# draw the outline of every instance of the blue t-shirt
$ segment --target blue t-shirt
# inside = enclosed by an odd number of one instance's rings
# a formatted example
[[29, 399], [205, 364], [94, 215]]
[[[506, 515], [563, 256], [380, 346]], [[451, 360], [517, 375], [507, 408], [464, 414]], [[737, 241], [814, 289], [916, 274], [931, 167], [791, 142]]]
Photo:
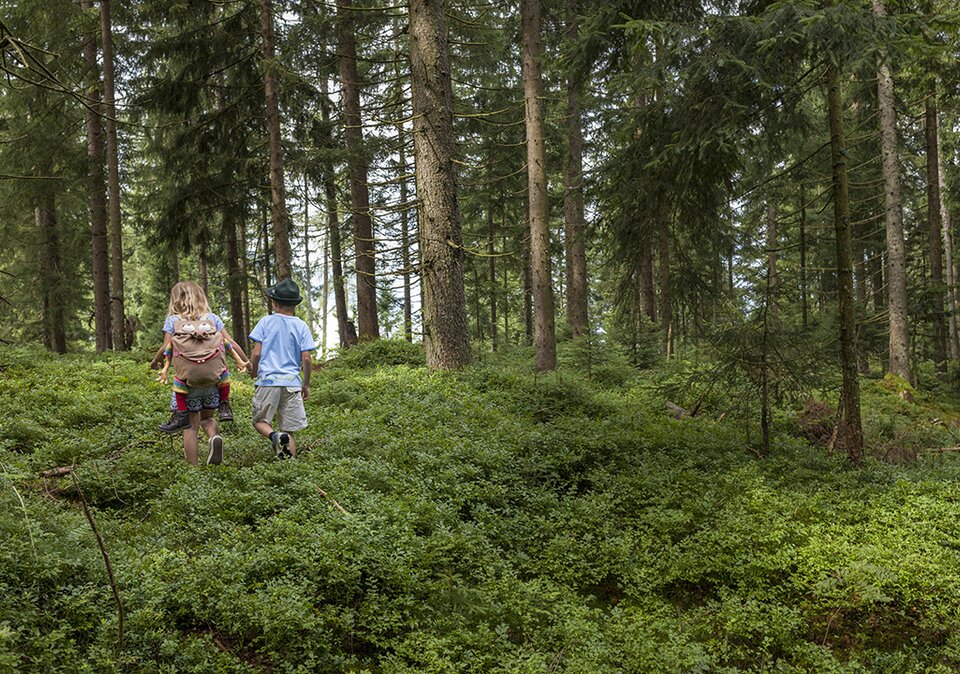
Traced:
[[[224, 330], [224, 323], [219, 316], [213, 313], [208, 313], [203, 318], [208, 321], [212, 322], [217, 332]], [[163, 327], [163, 332], [173, 334], [175, 322], [181, 319], [181, 316], [171, 315], [166, 317]]]
[[261, 344], [261, 349], [256, 386], [280, 386], [299, 389], [303, 383], [300, 374], [301, 352], [316, 350], [316, 342], [307, 324], [298, 317], [279, 314], [271, 314], [262, 318], [250, 334], [250, 339]]

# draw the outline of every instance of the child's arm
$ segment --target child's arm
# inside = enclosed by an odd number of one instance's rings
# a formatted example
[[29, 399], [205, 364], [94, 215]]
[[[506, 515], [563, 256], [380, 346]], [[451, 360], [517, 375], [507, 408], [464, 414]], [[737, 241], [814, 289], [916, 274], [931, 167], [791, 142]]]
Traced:
[[228, 351], [231, 353], [235, 361], [237, 367], [241, 370], [246, 370], [249, 364], [246, 355], [238, 344], [229, 334], [224, 327], [221, 332], [225, 345], [229, 345]]
[[253, 378], [257, 378], [258, 367], [261, 355], [262, 344], [259, 342], [255, 342], [253, 348], [249, 365], [248, 371]]
[[167, 338], [169, 337], [169, 333], [164, 333], [164, 342], [149, 364], [149, 369], [159, 369], [161, 362], [164, 358], [166, 348], [167, 344]]
[[[158, 353], [158, 356], [162, 356], [164, 360], [164, 364], [156, 380], [166, 384], [168, 380], [168, 373], [172, 358], [172, 335], [169, 333], [164, 333], [164, 341], [163, 345]], [[156, 356], [154, 360], [158, 360]]]
[[302, 396], [303, 400], [308, 400], [310, 393], [310, 383], [312, 371], [312, 355], [310, 351], [301, 351], [301, 362], [303, 382], [302, 387]]

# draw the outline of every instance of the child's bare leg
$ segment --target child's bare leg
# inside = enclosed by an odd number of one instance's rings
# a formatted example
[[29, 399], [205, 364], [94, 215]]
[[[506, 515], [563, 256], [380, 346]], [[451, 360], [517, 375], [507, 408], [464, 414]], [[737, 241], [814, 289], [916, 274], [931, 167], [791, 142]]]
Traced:
[[254, 428], [262, 435], [269, 438], [273, 431], [273, 427], [269, 422], [265, 421], [258, 421], [254, 423]]
[[198, 433], [200, 422], [200, 413], [194, 412], [190, 414], [190, 426], [183, 429], [183, 439], [184, 455], [187, 461], [192, 465], [198, 465], [197, 451]]
[[199, 423], [208, 439], [218, 434], [218, 425], [216, 420], [214, 417], [214, 410], [203, 409], [200, 415]]

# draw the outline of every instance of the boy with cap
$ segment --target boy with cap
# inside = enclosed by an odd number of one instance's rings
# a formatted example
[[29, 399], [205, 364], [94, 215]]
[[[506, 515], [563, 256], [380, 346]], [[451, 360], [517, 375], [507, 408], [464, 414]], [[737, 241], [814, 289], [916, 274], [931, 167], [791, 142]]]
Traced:
[[[271, 301], [273, 313], [262, 318], [249, 335], [254, 344], [251, 356], [251, 374], [255, 379], [255, 392], [252, 405], [253, 424], [258, 432], [270, 439], [277, 459], [293, 458], [296, 454], [293, 433], [308, 427], [303, 402], [309, 398], [312, 358], [311, 353], [317, 346], [308, 324], [295, 316], [295, 307], [302, 301], [298, 285], [288, 277], [268, 289], [266, 294]], [[272, 425], [277, 418], [277, 431]]]

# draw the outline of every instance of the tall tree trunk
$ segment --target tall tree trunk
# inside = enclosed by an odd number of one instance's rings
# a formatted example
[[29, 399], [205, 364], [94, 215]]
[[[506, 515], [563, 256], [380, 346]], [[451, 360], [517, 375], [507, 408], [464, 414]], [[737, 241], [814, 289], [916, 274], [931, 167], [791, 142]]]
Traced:
[[[494, 213], [494, 201], [491, 191], [488, 197], [486, 206], [487, 214], [487, 230], [488, 280], [489, 286], [488, 291], [490, 307], [490, 319], [492, 348], [494, 352], [499, 351], [499, 338], [497, 308], [497, 279], [496, 272], [495, 239], [496, 235]], [[489, 177], [492, 172], [487, 172]]]
[[308, 324], [312, 333], [314, 329], [314, 313], [313, 309], [310, 255], [309, 201], [309, 185], [306, 176], [304, 176], [304, 257], [305, 268], [304, 271], [304, 284]]
[[204, 225], [204, 231], [201, 235], [198, 247], [198, 270], [199, 284], [205, 294], [209, 295], [208, 255], [206, 236], [206, 225]]
[[[886, 234], [887, 300], [889, 320], [889, 371], [909, 381], [911, 377], [909, 362], [909, 338], [908, 327], [906, 265], [897, 142], [894, 90], [893, 80], [890, 69], [882, 57], [878, 57], [878, 102], [880, 122]], [[884, 0], [872, 0], [873, 12], [880, 17], [886, 14]]]
[[778, 210], [776, 204], [771, 200], [767, 202], [766, 221], [767, 274], [768, 289], [766, 293], [766, 299], [767, 305], [765, 310], [772, 318], [778, 314], [778, 304], [779, 300], [778, 293], [779, 288], [778, 261], [779, 244], [778, 239]]
[[329, 262], [330, 258], [329, 241], [329, 235], [325, 234], [323, 241], [323, 271], [321, 329], [321, 359], [325, 361], [327, 352], [327, 339], [329, 308]]
[[840, 348], [842, 379], [841, 397], [843, 412], [842, 431], [839, 436], [851, 462], [860, 463], [863, 455], [863, 436], [860, 412], [860, 399], [857, 366], [856, 321], [853, 289], [852, 246], [849, 217], [848, 186], [845, 143], [843, 132], [843, 107], [839, 76], [835, 65], [830, 64], [827, 71], [828, 101], [828, 112], [833, 170], [833, 194], [836, 241], [838, 300], [840, 317]]
[[[90, 194], [92, 269], [94, 297], [95, 346], [98, 353], [111, 349], [110, 280], [105, 193], [103, 135], [100, 113], [100, 82], [98, 65], [96, 32], [91, 34], [82, 47], [86, 71], [85, 83], [87, 152], [88, 158], [88, 181]], [[81, 9], [86, 12], [92, 9], [92, 0], [80, 0]]]
[[409, 342], [413, 342], [413, 315], [412, 306], [410, 234], [408, 168], [406, 149], [407, 145], [407, 135], [404, 121], [407, 116], [403, 89], [404, 75], [400, 64], [403, 60], [402, 53], [401, 35], [403, 30], [402, 22], [398, 20], [394, 27], [394, 43], [396, 54], [394, 65], [394, 74], [397, 85], [397, 111], [395, 116], [399, 120], [396, 125], [398, 140], [398, 177], [400, 193], [400, 220], [403, 299], [403, 337]]
[[639, 255], [638, 277], [640, 298], [643, 314], [651, 323], [655, 323], [657, 318], [656, 307], [656, 288], [654, 280], [654, 268], [653, 247], [649, 234], [645, 237], [646, 241]]
[[358, 72], [355, 39], [350, 19], [352, 0], [338, 0], [338, 21], [339, 59], [342, 87], [342, 98], [349, 171], [351, 202], [351, 218], [353, 222], [356, 257], [357, 316], [360, 340], [370, 340], [379, 338], [379, 326], [377, 308], [377, 292], [375, 270], [375, 247], [367, 181], [368, 167], [364, 149], [360, 108], [360, 85]]
[[124, 290], [122, 230], [119, 171], [119, 158], [117, 138], [112, 31], [110, 0], [100, 0], [100, 7], [102, 43], [106, 154], [108, 172], [107, 179], [109, 195], [109, 228], [111, 283], [111, 295], [110, 299], [112, 344], [114, 350], [126, 350]]
[[[357, 343], [355, 329], [348, 316], [345, 281], [342, 265], [342, 246], [337, 207], [336, 183], [333, 169], [329, 164], [325, 164], [323, 177], [327, 216], [327, 236], [330, 253], [333, 289], [340, 347], [346, 349]], [[329, 128], [329, 109], [324, 104], [321, 108], [322, 120], [325, 128]], [[321, 90], [325, 100], [328, 95], [327, 78], [325, 74], [321, 79]], [[332, 137], [329, 142], [334, 143]]]
[[251, 319], [249, 289], [249, 271], [247, 265], [248, 254], [247, 237], [246, 229], [247, 225], [245, 220], [241, 220], [237, 229], [237, 235], [240, 255], [239, 256], [239, 266], [240, 290], [243, 310], [242, 315], [242, 340], [241, 345], [245, 352], [249, 354], [247, 338], [251, 331]]
[[[568, 76], [566, 84], [567, 88], [567, 159], [564, 176], [565, 256], [566, 260], [567, 320], [575, 339], [589, 333], [585, 238], [586, 230], [585, 225], [582, 174], [583, 137], [581, 125], [581, 86], [579, 81]], [[566, 31], [568, 40], [575, 44], [579, 35], [579, 24], [577, 16], [577, 0], [567, 0]]]
[[942, 224], [940, 214], [939, 154], [937, 129], [938, 125], [938, 114], [935, 93], [930, 93], [925, 102], [925, 111], [927, 154], [927, 185], [928, 207], [930, 275], [929, 280], [933, 298], [933, 358], [937, 373], [942, 376], [946, 373], [946, 327], [944, 319], [943, 268], [941, 247], [942, 237]]
[[415, 167], [420, 224], [421, 278], [424, 301], [422, 309], [424, 342], [427, 365], [432, 368], [455, 369], [467, 364], [471, 357], [464, 289], [464, 253], [453, 161], [456, 152], [452, 121], [452, 94], [443, 0], [409, 0], [410, 27], [411, 93], [414, 128]]
[[[522, 245], [523, 284], [524, 304], [524, 325], [525, 329], [524, 338], [524, 343], [528, 345], [532, 345], [534, 332], [533, 319], [533, 287], [531, 263], [530, 240], [529, 236], [524, 235]], [[524, 222], [529, 232], [529, 208], [525, 202], [525, 215]]]
[[808, 316], [809, 312], [808, 301], [807, 276], [807, 251], [806, 228], [806, 192], [804, 183], [800, 182], [800, 188], [799, 221], [799, 245], [800, 267], [799, 271], [800, 281], [802, 327], [805, 331], [808, 326]]
[[662, 349], [665, 357], [670, 358], [673, 354], [674, 331], [672, 307], [670, 265], [670, 222], [671, 218], [670, 205], [667, 195], [662, 191], [658, 196], [657, 215], [659, 238], [658, 244], [659, 262], [660, 315], [661, 319], [662, 341]]
[[227, 281], [231, 319], [231, 334], [245, 353], [249, 353], [247, 346], [247, 335], [245, 330], [243, 296], [241, 290], [242, 275], [240, 264], [241, 255], [238, 245], [237, 226], [235, 212], [230, 204], [226, 204], [223, 211], [223, 226], [226, 242], [226, 253], [228, 273]]
[[[268, 230], [268, 220], [266, 214], [261, 207], [261, 218], [260, 229], [261, 243], [263, 254], [262, 261], [263, 289], [265, 290], [273, 285], [270, 245]], [[262, 293], [266, 311], [268, 314], [272, 313], [272, 305], [265, 293]]]
[[522, 75], [524, 91], [528, 186], [530, 217], [530, 241], [531, 265], [534, 305], [534, 341], [536, 356], [536, 371], [556, 370], [555, 304], [552, 284], [544, 119], [541, 70], [540, 0], [522, 0]]
[[63, 283], [61, 264], [61, 247], [56, 214], [55, 194], [45, 189], [40, 204], [35, 209], [35, 221], [42, 243], [40, 258], [41, 262], [40, 283], [44, 311], [43, 317], [45, 340], [49, 349], [60, 354], [66, 353], [65, 314], [64, 310]]
[[169, 253], [169, 262], [172, 285], [181, 281], [181, 275], [179, 251], [177, 249], [174, 243]]
[[[942, 153], [938, 151], [938, 175], [943, 244], [945, 253], [944, 264], [946, 277], [949, 348], [951, 360], [956, 361], [960, 356], [960, 336], [958, 332], [956, 274], [954, 263], [954, 255], [952, 225], [952, 220], [948, 204], [947, 187]], [[939, 147], [939, 125], [938, 127], [938, 149]]]
[[278, 280], [292, 277], [292, 254], [289, 238], [289, 221], [285, 198], [284, 167], [283, 162], [277, 88], [277, 66], [275, 60], [274, 28], [272, 0], [259, 0], [260, 11], [264, 76], [264, 84], [271, 192], [271, 212], [276, 264], [276, 275]]

